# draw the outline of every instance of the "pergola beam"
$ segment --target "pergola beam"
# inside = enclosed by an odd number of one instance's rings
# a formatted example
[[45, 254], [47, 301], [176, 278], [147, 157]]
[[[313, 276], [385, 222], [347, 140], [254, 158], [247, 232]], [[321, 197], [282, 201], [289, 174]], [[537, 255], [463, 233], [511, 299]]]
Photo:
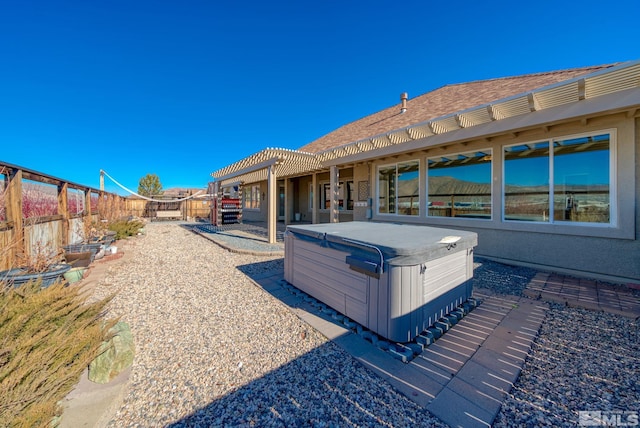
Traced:
[[224, 181], [236, 177], [258, 171], [262, 169], [268, 168], [273, 165], [274, 165], [283, 159], [280, 157], [274, 157], [264, 161], [257, 164], [245, 167], [237, 171], [221, 176], [215, 177], [219, 181]]

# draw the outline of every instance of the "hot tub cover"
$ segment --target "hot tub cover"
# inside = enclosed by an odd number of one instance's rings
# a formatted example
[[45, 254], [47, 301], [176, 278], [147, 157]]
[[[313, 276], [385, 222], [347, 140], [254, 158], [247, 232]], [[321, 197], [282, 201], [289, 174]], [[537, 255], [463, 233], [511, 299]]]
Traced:
[[475, 247], [477, 243], [477, 234], [474, 232], [426, 226], [391, 223], [361, 222], [353, 222], [287, 226], [287, 231], [301, 238], [306, 237], [315, 242], [329, 246], [336, 246], [353, 247], [362, 244], [367, 247], [372, 247], [380, 251], [386, 263], [393, 265], [409, 265], [435, 259], [459, 250]]

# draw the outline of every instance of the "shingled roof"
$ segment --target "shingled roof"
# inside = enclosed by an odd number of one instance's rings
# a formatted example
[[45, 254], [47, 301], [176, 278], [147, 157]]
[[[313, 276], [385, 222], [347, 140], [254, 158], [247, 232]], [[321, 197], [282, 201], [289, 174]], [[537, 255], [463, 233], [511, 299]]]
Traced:
[[500, 134], [513, 127], [531, 127], [565, 118], [584, 117], [606, 111], [615, 112], [640, 105], [640, 60], [621, 63], [572, 69], [448, 85], [378, 112], [343, 126], [297, 150], [268, 148], [212, 173], [212, 177], [224, 184], [235, 182], [256, 182], [266, 179], [266, 168], [277, 165], [279, 176], [292, 176], [387, 155], [445, 144], [457, 140], [463, 141], [492, 134]]
[[409, 100], [406, 105], [406, 111], [402, 114], [400, 103], [345, 125], [300, 148], [301, 152], [318, 153], [369, 137], [423, 122], [477, 106], [531, 91], [535, 89], [582, 76], [615, 66], [616, 64], [604, 65], [570, 69], [477, 81], [465, 83], [447, 85]]

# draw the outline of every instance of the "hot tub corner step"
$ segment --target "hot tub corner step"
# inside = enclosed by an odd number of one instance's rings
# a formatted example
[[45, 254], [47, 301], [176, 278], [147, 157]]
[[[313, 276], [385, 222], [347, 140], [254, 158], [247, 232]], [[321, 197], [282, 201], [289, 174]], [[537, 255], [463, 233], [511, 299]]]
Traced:
[[450, 325], [449, 329], [450, 328], [458, 323], [459, 319], [456, 315], [450, 314], [447, 315], [443, 318], [446, 319]]
[[416, 341], [426, 347], [430, 345], [435, 342], [435, 338], [432, 332], [427, 330], [423, 332], [416, 337]]
[[445, 319], [440, 319], [434, 323], [434, 326], [439, 329], [444, 333], [444, 332], [448, 331], [451, 326], [449, 322]]
[[474, 308], [480, 305], [482, 301], [481, 299], [473, 297], [471, 297], [466, 301], [472, 306], [470, 307]]
[[356, 329], [357, 323], [351, 320], [347, 317], [343, 317], [345, 318], [342, 320], [343, 325], [350, 329]]
[[425, 347], [425, 346], [421, 344], [422, 343], [415, 341], [417, 342], [411, 342], [404, 344], [407, 348], [411, 349], [413, 353], [413, 357], [414, 357], [420, 354], [424, 351]]
[[455, 316], [459, 322], [465, 315], [466, 315], [464, 310], [460, 307], [457, 308], [451, 312], [451, 315]]
[[439, 339], [443, 334], [444, 332], [442, 329], [437, 326], [431, 326], [427, 331], [433, 336], [435, 340]]
[[409, 347], [402, 344], [395, 344], [389, 347], [389, 353], [395, 358], [400, 360], [404, 363], [407, 363], [414, 358], [414, 354], [413, 350]]

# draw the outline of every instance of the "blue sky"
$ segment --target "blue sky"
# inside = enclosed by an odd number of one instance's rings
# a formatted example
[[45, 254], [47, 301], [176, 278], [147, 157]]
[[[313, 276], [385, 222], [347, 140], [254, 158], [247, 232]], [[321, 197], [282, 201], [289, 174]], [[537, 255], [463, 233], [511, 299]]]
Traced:
[[[127, 187], [136, 190], [139, 179], [148, 173], [158, 174], [164, 187], [205, 187], [213, 171], [267, 147], [298, 148], [345, 124], [400, 102], [399, 93], [407, 91], [411, 98], [447, 84], [529, 73], [640, 59], [639, 1], [621, 0], [608, 9], [601, 1], [478, 2], [286, 1], [127, 1], [119, 0], [61, 1], [1, 0], [0, 30], [0, 160], [97, 188], [101, 168]], [[107, 179], [106, 190], [123, 192]]]

